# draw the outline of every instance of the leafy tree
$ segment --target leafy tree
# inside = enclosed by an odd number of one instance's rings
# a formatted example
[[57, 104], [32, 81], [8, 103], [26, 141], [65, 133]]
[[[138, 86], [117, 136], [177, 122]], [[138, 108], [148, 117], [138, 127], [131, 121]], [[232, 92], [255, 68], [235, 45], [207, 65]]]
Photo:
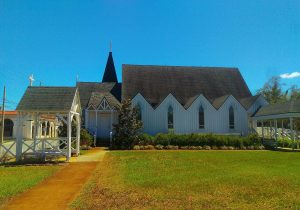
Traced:
[[118, 124], [113, 125], [114, 127], [115, 135], [114, 133], [113, 143], [113, 147], [117, 148], [128, 149], [132, 147], [133, 147], [134, 143], [138, 140], [141, 128], [143, 127], [142, 123], [139, 119], [138, 121], [137, 111], [136, 109], [132, 107], [132, 105], [131, 100], [127, 99], [123, 100], [120, 108], [118, 108]]
[[290, 99], [293, 100], [300, 100], [300, 88], [299, 88], [295, 85], [293, 85], [290, 89]]
[[259, 89], [257, 93], [260, 94], [262, 94], [267, 101], [271, 104], [286, 101], [287, 97], [287, 92], [283, 93], [282, 89], [282, 85], [279, 77], [272, 77], [268, 82], [264, 84], [263, 88]]

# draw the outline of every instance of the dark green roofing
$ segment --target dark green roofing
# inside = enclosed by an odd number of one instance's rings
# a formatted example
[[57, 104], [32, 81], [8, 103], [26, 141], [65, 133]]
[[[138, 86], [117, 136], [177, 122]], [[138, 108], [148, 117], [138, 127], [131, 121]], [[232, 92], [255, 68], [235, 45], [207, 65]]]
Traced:
[[288, 102], [282, 103], [272, 104], [262, 107], [255, 115], [255, 117], [261, 116], [274, 115], [292, 113], [300, 113], [300, 100], [293, 100]]
[[219, 109], [227, 99], [230, 95], [225, 95], [220, 97], [219, 97], [215, 99], [212, 101], [212, 105], [217, 109]]
[[81, 103], [81, 105], [83, 109], [87, 107], [88, 105], [88, 103], [93, 92], [99, 92], [106, 93], [108, 92], [112, 94], [117, 100], [121, 101], [121, 83], [117, 83], [111, 82], [113, 83], [108, 82], [104, 83], [88, 82], [77, 82], [77, 86], [79, 91]]
[[115, 108], [120, 106], [120, 103], [111, 93], [107, 92], [106, 93], [100, 92], [93, 92], [90, 98], [88, 105], [89, 106], [87, 107], [92, 106], [95, 108], [99, 107], [100, 104], [104, 98], [106, 99], [109, 104], [111, 108]]
[[18, 105], [16, 109], [16, 110], [21, 111], [68, 111], [71, 109], [72, 105], [76, 92], [76, 87], [36, 87], [30, 86], [32, 87], [28, 87]]
[[[252, 106], [259, 97], [261, 95], [254, 95], [256, 96], [251, 96], [246, 98], [238, 99], [237, 99], [243, 107], [247, 110]], [[211, 104], [215, 109], [219, 109], [224, 103], [230, 95], [226, 95], [219, 97], [209, 101]], [[199, 96], [200, 95], [196, 95], [188, 99], [188, 100], [184, 106], [187, 110], [191, 105]]]
[[254, 95], [256, 96], [252, 96], [245, 98], [240, 99], [239, 102], [247, 109], [249, 109], [255, 102], [260, 96], [261, 95]]

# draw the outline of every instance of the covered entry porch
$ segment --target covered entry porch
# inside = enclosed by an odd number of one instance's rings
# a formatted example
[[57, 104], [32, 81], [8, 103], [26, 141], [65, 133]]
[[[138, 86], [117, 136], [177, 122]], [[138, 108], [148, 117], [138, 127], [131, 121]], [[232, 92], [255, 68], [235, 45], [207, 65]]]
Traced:
[[111, 136], [113, 131], [113, 126], [117, 121], [118, 117], [118, 113], [117, 109], [120, 105], [120, 103], [112, 94], [108, 93], [93, 92], [90, 99], [88, 105], [86, 110], [85, 108], [85, 125], [86, 129], [98, 139], [98, 143], [108, 140]]
[[[79, 155], [80, 149], [81, 108], [80, 106], [79, 95], [76, 88], [70, 87], [28, 87], [17, 108], [18, 113], [16, 123], [16, 139], [9, 142], [5, 142], [1, 144], [0, 157], [0, 162], [9, 158], [14, 158], [18, 161], [28, 157], [33, 158], [59, 157], [61, 156], [65, 157], [68, 162], [72, 154]], [[28, 139], [28, 130], [30, 130], [30, 136]]]
[[257, 133], [264, 139], [273, 139], [277, 142], [279, 140], [284, 139], [288, 139], [293, 141], [292, 148], [295, 149], [295, 148], [299, 149], [300, 131], [300, 100], [296, 101], [292, 101], [284, 103], [268, 105], [260, 109], [253, 117], [253, 121], [254, 127]]

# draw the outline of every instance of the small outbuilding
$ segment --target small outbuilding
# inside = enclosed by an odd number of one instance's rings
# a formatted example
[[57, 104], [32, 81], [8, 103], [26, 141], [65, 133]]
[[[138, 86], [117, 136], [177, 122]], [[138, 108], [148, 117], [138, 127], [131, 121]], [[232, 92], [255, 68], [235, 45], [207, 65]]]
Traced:
[[8, 145], [3, 144], [2, 147], [6, 152], [4, 154], [15, 154], [17, 161], [29, 154], [32, 155], [46, 157], [47, 155], [56, 156], [65, 156], [67, 161], [69, 160], [72, 154], [79, 155], [80, 149], [81, 110], [79, 95], [78, 91], [76, 87], [35, 87], [29, 86], [25, 92], [16, 109], [17, 113], [16, 126], [16, 140]]
[[300, 100], [293, 100], [283, 103], [271, 104], [263, 107], [259, 109], [257, 113], [253, 117], [253, 119], [257, 125], [256, 129], [260, 135], [261, 134], [263, 138], [273, 138], [276, 140], [280, 137], [285, 137], [297, 142], [297, 148], [299, 148], [299, 141], [300, 135], [299, 131], [300, 127]]

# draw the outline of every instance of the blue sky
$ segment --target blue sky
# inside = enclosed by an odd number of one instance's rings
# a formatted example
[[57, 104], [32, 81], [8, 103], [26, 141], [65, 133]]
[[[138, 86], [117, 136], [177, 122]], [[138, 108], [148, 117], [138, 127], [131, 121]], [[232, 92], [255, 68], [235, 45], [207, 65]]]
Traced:
[[[174, 0], [170, 1], [114, 0], [99, 1], [55, 0], [25, 0], [0, 0], [0, 90], [6, 84], [7, 88], [8, 109], [12, 109], [20, 99], [29, 83], [28, 76], [33, 73], [36, 80], [35, 85], [39, 85], [40, 81], [43, 85], [68, 86], [75, 85], [77, 74], [80, 81], [101, 81], [108, 54], [110, 39], [112, 43], [112, 49], [118, 76], [121, 81], [121, 64], [181, 65], [238, 67], [253, 94], [271, 77], [286, 73], [300, 72], [300, 1], [278, 0], [210, 0], [206, 1], [194, 0], [183, 1]], [[300, 85], [300, 76], [295, 78], [281, 80], [288, 85], [295, 84]], [[0, 91], [0, 100], [3, 92]]]

